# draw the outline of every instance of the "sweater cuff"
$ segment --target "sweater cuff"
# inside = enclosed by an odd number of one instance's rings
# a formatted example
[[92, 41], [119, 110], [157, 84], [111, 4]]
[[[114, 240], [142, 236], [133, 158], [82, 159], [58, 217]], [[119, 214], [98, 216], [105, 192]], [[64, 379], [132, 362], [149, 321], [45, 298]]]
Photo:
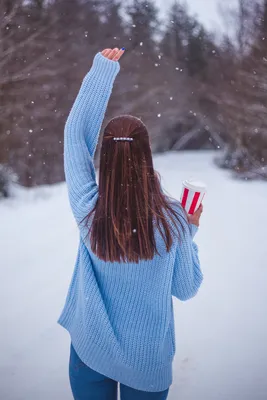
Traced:
[[190, 224], [190, 229], [192, 238], [194, 238], [194, 237], [198, 231], [198, 226], [194, 225], [195, 224]]
[[95, 55], [93, 62], [92, 69], [91, 69], [95, 76], [100, 79], [108, 81], [114, 81], [117, 75], [120, 70], [120, 65], [118, 61], [116, 61], [110, 60], [105, 57], [99, 52]]

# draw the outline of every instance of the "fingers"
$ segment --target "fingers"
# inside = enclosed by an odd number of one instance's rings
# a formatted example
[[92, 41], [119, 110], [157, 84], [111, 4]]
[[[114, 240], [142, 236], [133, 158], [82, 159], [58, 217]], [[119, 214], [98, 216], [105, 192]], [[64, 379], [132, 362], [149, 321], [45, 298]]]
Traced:
[[119, 50], [118, 48], [113, 48], [115, 49], [104, 49], [101, 53], [102, 55], [110, 60], [117, 61], [120, 59], [123, 54], [125, 50], [124, 48], [123, 48]]
[[200, 217], [203, 211], [203, 206], [202, 203], [194, 214], [195, 216]]
[[109, 48], [104, 50], [100, 53], [104, 56], [107, 57], [108, 57], [108, 56], [111, 52], [113, 50]]
[[118, 61], [124, 53], [125, 51], [124, 47], [123, 49], [120, 49], [115, 56], [114, 55], [113, 61]]
[[111, 60], [113, 60], [114, 56], [116, 55], [119, 50], [118, 48], [115, 48], [112, 50], [111, 51], [108, 55], [107, 58]]

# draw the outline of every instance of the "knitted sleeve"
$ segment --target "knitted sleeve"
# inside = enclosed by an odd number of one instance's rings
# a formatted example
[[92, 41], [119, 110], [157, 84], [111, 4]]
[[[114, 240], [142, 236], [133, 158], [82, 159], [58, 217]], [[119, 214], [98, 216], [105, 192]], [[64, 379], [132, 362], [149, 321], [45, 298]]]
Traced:
[[98, 193], [98, 188], [96, 183], [93, 159], [99, 136], [100, 130], [111, 93], [114, 81], [120, 69], [119, 63], [105, 58], [101, 53], [97, 53], [94, 59], [92, 67], [84, 79], [82, 85], [66, 122], [64, 134], [64, 167], [70, 202], [74, 216], [79, 224], [86, 217], [95, 203]]
[[183, 225], [183, 230], [181, 230], [180, 239], [177, 249], [174, 267], [172, 285], [172, 295], [183, 301], [190, 299], [196, 295], [203, 279], [203, 276], [200, 268], [200, 264], [198, 254], [198, 246], [194, 243], [193, 238], [198, 228], [194, 225], [189, 225], [185, 219], [181, 218], [181, 222]]

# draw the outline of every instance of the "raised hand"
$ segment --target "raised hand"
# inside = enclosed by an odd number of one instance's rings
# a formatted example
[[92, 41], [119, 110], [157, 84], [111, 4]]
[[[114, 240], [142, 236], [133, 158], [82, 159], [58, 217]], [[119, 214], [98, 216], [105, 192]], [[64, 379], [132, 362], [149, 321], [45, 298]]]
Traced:
[[112, 49], [104, 49], [101, 53], [103, 56], [110, 60], [116, 61], [120, 61], [119, 60], [124, 53], [125, 52], [125, 48], [117, 49], [119, 48], [114, 48]]

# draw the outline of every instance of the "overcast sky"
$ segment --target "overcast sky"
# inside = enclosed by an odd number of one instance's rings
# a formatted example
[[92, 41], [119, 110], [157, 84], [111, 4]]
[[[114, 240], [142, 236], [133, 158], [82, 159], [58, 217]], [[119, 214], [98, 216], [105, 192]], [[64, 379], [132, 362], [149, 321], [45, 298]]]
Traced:
[[[232, 8], [237, 4], [237, 0], [187, 0], [187, 3], [191, 12], [198, 15], [201, 22], [203, 22], [208, 28], [213, 30], [222, 29], [226, 29], [220, 14], [218, 3], [224, 4], [224, 8], [228, 6]], [[169, 5], [173, 3], [173, 0], [156, 0], [161, 9], [164, 11], [168, 8]]]

